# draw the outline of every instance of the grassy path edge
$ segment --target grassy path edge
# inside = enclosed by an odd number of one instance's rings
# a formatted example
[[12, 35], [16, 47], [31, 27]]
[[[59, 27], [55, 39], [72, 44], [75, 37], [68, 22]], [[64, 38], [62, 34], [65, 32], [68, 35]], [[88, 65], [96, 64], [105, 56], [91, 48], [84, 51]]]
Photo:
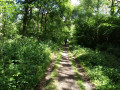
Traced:
[[76, 75], [76, 79], [79, 86], [81, 90], [95, 90], [95, 87], [91, 81], [87, 73], [84, 69], [84, 68], [80, 66], [82, 65], [78, 65], [77, 62], [76, 63], [74, 59], [76, 58], [74, 56], [70, 51], [69, 54], [70, 60], [74, 69], [74, 71]]
[[58, 76], [58, 74], [56, 70], [58, 69], [58, 64], [60, 63], [62, 54], [62, 50], [60, 50], [57, 56], [53, 69], [53, 71], [51, 72], [49, 80], [47, 80], [48, 82], [47, 81], [45, 89], [48, 90], [55, 90], [57, 88], [55, 84], [54, 83], [54, 79], [52, 79]]
[[71, 62], [74, 69], [74, 71], [76, 75], [77, 76], [75, 76], [80, 89], [83, 90], [85, 90], [85, 86], [82, 84], [83, 82], [80, 75], [79, 76], [79, 71], [77, 69], [76, 65], [75, 65], [73, 57], [71, 53], [69, 52], [68, 54]]

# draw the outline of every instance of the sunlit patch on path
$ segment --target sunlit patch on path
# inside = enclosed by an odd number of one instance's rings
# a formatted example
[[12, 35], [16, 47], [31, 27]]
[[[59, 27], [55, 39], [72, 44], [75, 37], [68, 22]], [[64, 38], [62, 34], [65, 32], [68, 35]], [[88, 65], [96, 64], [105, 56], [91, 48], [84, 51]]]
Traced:
[[67, 54], [66, 48], [63, 49], [65, 49], [62, 54], [62, 59], [60, 63], [60, 65], [57, 71], [58, 75], [58, 78], [57, 76], [56, 81], [59, 83], [57, 84], [58, 86], [57, 85], [58, 89], [56, 90], [79, 90], [79, 86], [77, 84], [75, 77], [74, 68], [73, 70], [72, 64], [69, 59], [68, 56], [68, 52]]
[[[46, 75], [45, 80], [43, 80], [44, 84], [45, 87], [43, 88], [35, 89], [38, 90], [94, 90], [95, 88], [93, 84], [91, 82], [88, 76], [83, 68], [77, 64], [77, 63], [73, 65], [73, 62], [70, 62], [76, 58], [72, 56], [74, 55], [71, 55], [71, 59], [68, 54], [67, 49], [65, 46], [64, 49], [62, 53], [62, 57], [60, 53], [60, 55], [56, 55], [54, 58], [53, 63], [51, 63], [50, 67], [49, 67], [47, 72]], [[78, 84], [78, 79], [80, 78], [81, 80], [81, 84]], [[75, 70], [76, 67], [77, 73]], [[41, 87], [40, 85], [39, 87]], [[61, 58], [58, 58], [59, 57]]]

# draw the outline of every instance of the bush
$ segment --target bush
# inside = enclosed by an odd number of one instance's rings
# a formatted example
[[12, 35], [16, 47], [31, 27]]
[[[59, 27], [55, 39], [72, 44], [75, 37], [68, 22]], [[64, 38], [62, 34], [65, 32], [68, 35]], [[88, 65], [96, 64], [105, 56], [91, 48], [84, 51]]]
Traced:
[[[0, 82], [0, 89], [3, 90], [17, 90], [26, 89], [30, 89], [36, 86], [36, 85], [39, 81], [44, 75], [46, 70], [49, 65], [51, 60], [50, 59], [50, 55], [52, 51], [51, 48], [55, 50], [57, 49], [56, 45], [51, 42], [46, 43], [42, 42], [40, 43], [35, 39], [31, 38], [27, 38], [26, 37], [17, 39], [13, 40], [10, 40], [6, 41], [3, 45], [3, 54], [0, 55], [1, 56], [3, 56], [0, 59], [0, 77], [1, 75]], [[0, 48], [1, 50], [1, 46]]]
[[120, 89], [119, 84], [120, 86], [120, 64], [116, 56], [113, 55], [106, 52], [102, 52], [97, 50], [96, 51], [90, 50], [92, 49], [83, 48], [79, 46], [75, 46], [73, 50], [73, 52], [76, 58], [76, 61], [83, 66], [88, 73], [93, 83], [95, 84], [96, 88], [96, 89], [105, 90], [107, 89], [112, 90], [118, 90]]
[[108, 53], [113, 54], [119, 58], [120, 56], [120, 52], [119, 54], [120, 50], [120, 47], [118, 46], [106, 43], [103, 44], [99, 45], [101, 44], [97, 45], [97, 49]]

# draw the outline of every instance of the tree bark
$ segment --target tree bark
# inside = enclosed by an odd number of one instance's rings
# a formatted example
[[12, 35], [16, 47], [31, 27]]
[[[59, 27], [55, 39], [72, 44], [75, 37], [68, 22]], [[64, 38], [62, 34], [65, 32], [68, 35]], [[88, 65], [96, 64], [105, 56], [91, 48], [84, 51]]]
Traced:
[[114, 15], [114, 1], [116, 0], [112, 0], [111, 9], [111, 15]]
[[42, 12], [41, 23], [41, 33], [43, 30], [42, 31], [43, 26], [43, 20], [44, 14]]
[[30, 7], [30, 19], [32, 19], [32, 7]]
[[47, 20], [47, 14], [46, 12], [45, 21], [45, 30], [46, 32]]
[[25, 6], [25, 11], [23, 19], [23, 34], [25, 35], [27, 31], [27, 27], [28, 15], [29, 12], [28, 11], [29, 7], [27, 6], [29, 5]]
[[39, 31], [39, 20], [41, 7], [40, 7], [38, 12], [38, 16], [36, 17], [38, 17], [37, 24], [37, 28]]

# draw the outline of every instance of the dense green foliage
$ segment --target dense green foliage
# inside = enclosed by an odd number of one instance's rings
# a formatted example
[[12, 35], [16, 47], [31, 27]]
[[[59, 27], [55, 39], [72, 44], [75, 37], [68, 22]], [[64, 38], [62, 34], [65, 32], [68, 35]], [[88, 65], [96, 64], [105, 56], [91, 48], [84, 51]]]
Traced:
[[109, 89], [110, 90], [118, 90], [120, 89], [119, 85], [120, 87], [120, 65], [119, 61], [117, 57], [106, 52], [94, 51], [90, 49], [81, 47], [79, 46], [73, 46], [75, 47], [71, 48], [72, 49], [74, 54], [76, 58], [76, 61], [84, 67], [84, 68], [87, 72], [90, 77], [90, 78], [95, 85], [96, 87], [96, 89], [105, 90]]
[[0, 0], [0, 90], [29, 90], [34, 88], [38, 83], [41, 78], [43, 78], [48, 67], [51, 62], [52, 56], [58, 49], [64, 38], [69, 36], [70, 33], [68, 28], [71, 23], [70, 19], [70, 15], [72, 11], [71, 7], [69, 7], [71, 3], [67, 0], [60, 2], [56, 0], [16, 0], [16, 3], [15, 0]]
[[[120, 23], [120, 11], [119, 13], [120, 7], [120, 2], [116, 0], [80, 0], [80, 5], [75, 7], [75, 8], [73, 11], [73, 15], [75, 28], [74, 35], [74, 43], [76, 40], [76, 44], [80, 45], [83, 47], [77, 46], [73, 43], [71, 43], [70, 48], [73, 52], [76, 58], [76, 61], [85, 68], [92, 81], [96, 87], [96, 89], [105, 90], [116, 90], [120, 89], [120, 65], [119, 61], [120, 63], [119, 57], [120, 59]], [[84, 47], [89, 47], [87, 48], [82, 48]], [[87, 49], [90, 48], [92, 49]]]
[[[81, 4], [75, 8], [74, 12], [75, 20], [76, 33], [75, 34], [77, 41], [78, 44], [88, 47], [90, 47], [95, 49], [97, 46], [103, 44], [107, 44], [102, 46], [111, 45], [117, 46], [120, 45], [120, 23], [119, 12], [114, 12], [114, 15], [109, 15], [111, 14], [107, 11], [105, 13], [104, 9], [105, 9], [109, 10], [112, 2], [110, 1], [104, 0], [95, 0], [97, 1], [90, 0], [87, 2], [88, 0], [81, 0]], [[119, 7], [116, 7], [120, 5], [120, 3], [114, 1], [114, 2], [116, 5], [115, 7], [114, 5], [114, 10], [119, 11]]]
[[2, 78], [0, 78], [0, 88], [1, 90], [12, 89], [12, 90], [17, 89], [17, 90], [22, 89], [30, 89], [34, 87], [44, 75], [46, 70], [49, 65], [51, 61], [51, 60], [50, 56], [54, 49], [55, 52], [58, 48], [54, 43], [50, 42], [45, 43], [43, 42], [39, 42], [33, 38], [24, 38], [22, 39], [20, 38], [16, 40], [9, 40], [9, 41], [4, 43], [3, 46], [2, 50], [3, 52], [0, 56], [0, 74]]
[[[26, 36], [32, 36], [36, 37], [41, 40], [49, 40], [49, 39], [55, 42], [60, 43], [61, 43], [61, 39], [64, 40], [64, 38], [69, 36], [70, 32], [69, 31], [69, 27], [71, 23], [70, 18], [72, 11], [69, 0], [65, 0], [60, 3], [59, 1], [52, 0], [48, 2], [49, 1], [43, 0], [44, 1], [38, 0], [24, 0], [26, 1], [21, 0], [17, 0], [16, 4], [11, 1], [13, 0], [9, 1], [4, 1], [4, 0], [0, 2], [0, 4], [3, 6], [0, 6], [1, 19], [0, 23], [2, 23], [1, 27], [0, 25], [1, 32], [4, 36], [5, 37], [10, 38], [14, 36], [15, 36], [16, 33], [19, 34]], [[63, 19], [64, 17], [64, 21]]]

